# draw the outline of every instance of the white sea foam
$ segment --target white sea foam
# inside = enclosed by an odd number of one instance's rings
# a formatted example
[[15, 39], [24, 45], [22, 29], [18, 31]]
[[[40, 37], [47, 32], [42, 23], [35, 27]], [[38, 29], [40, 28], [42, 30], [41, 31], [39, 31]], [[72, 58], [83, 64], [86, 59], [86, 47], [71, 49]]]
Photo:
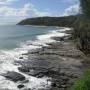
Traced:
[[[31, 50], [39, 48], [42, 48], [42, 46], [48, 46], [47, 43], [57, 42], [51, 38], [54, 37], [62, 37], [68, 35], [64, 33], [61, 32], [63, 31], [70, 30], [70, 28], [62, 28], [62, 29], [51, 31], [46, 34], [42, 35], [40, 35], [36, 36], [36, 40], [34, 41], [28, 41], [24, 44], [19, 47], [21, 48], [17, 48], [13, 50], [3, 51], [1, 51], [0, 56], [0, 74], [5, 73], [8, 71], [13, 71], [18, 72], [22, 74], [28, 79], [29, 79], [29, 83], [28, 83], [24, 85], [28, 88], [33, 88], [31, 89], [36, 90], [40, 88], [45, 88], [49, 87], [51, 83], [49, 81], [47, 85], [47, 82], [48, 78], [46, 77], [41, 78], [39, 79], [35, 77], [29, 76], [18, 71], [18, 69], [17, 69], [19, 66], [14, 65], [14, 61], [19, 60], [20, 60], [19, 58], [23, 53], [27, 53], [30, 49]], [[15, 83], [11, 81], [7, 80], [2, 76], [0, 76], [0, 89], [4, 90], [2, 89], [18, 90], [17, 87], [18, 83]], [[25, 59], [27, 59], [26, 55], [24, 58]]]
[[0, 90], [19, 90], [14, 82], [10, 81], [5, 79], [4, 77], [0, 76]]
[[27, 88], [32, 88], [34, 90], [42, 89], [46, 88], [50, 88], [51, 82], [47, 80], [51, 79], [46, 77], [40, 78], [31, 77], [30, 81], [31, 82], [26, 84], [27, 86]]

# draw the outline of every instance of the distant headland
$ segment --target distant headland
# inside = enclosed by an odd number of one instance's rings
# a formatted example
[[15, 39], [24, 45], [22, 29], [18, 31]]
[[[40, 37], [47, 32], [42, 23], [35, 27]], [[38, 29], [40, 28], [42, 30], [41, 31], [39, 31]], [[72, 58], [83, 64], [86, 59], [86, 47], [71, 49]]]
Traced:
[[23, 20], [18, 23], [18, 25], [40, 25], [43, 26], [41, 25], [50, 26], [56, 26], [67, 27], [71, 27], [75, 24], [74, 23], [78, 18], [78, 16], [65, 16], [63, 17], [42, 17], [28, 18]]

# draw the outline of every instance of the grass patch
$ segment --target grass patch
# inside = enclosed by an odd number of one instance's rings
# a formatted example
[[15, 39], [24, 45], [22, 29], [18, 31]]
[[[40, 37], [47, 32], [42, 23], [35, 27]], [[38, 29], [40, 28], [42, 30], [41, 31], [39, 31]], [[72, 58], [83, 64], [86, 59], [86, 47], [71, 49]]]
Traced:
[[79, 80], [77, 81], [76, 82], [71, 89], [68, 90], [90, 90], [90, 68], [86, 71], [85, 72]]

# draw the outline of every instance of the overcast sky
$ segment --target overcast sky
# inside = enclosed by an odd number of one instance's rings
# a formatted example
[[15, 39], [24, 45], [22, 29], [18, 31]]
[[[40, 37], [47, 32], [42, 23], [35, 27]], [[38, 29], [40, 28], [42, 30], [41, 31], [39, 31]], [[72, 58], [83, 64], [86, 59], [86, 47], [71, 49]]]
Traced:
[[74, 15], [79, 13], [79, 0], [0, 0], [0, 22], [1, 26], [3, 24], [14, 24], [25, 18], [37, 17], [42, 16], [63, 16]]

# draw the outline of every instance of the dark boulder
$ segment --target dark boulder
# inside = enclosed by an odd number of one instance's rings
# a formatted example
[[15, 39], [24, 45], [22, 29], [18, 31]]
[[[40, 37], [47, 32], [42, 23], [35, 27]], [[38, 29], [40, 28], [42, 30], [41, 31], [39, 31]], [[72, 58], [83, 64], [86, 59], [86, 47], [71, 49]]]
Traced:
[[25, 87], [24, 86], [24, 85], [21, 84], [21, 85], [16, 86], [20, 89]]
[[15, 82], [20, 81], [26, 80], [25, 79], [25, 77], [21, 74], [17, 72], [11, 71], [13, 72], [8, 71], [7, 73], [2, 75], [3, 76], [8, 79]]
[[19, 59], [23, 59], [23, 57], [19, 57]]

